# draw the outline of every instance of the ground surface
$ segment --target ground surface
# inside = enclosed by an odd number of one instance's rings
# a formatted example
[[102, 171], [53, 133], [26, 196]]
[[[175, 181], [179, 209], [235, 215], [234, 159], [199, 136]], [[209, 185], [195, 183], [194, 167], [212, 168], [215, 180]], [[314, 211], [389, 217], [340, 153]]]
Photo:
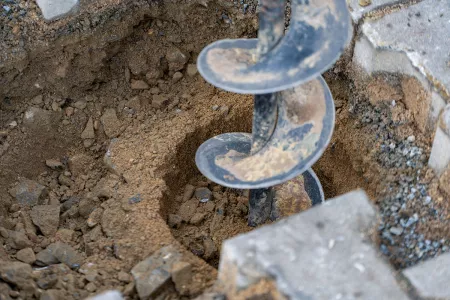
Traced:
[[[86, 26], [75, 41], [60, 37], [63, 32], [56, 28], [67, 28], [66, 22], [79, 22], [85, 15], [91, 17], [89, 8], [80, 12], [80, 17], [45, 25], [39, 18], [39, 11], [27, 1], [0, 1], [12, 8], [1, 21], [3, 55], [18, 45], [25, 52], [36, 42], [44, 48], [49, 41], [57, 40], [51, 50], [36, 50], [28, 57], [9, 56], [1, 60], [0, 115], [0, 239], [0, 258], [6, 269], [1, 272], [0, 286], [6, 297], [37, 298], [44, 293], [79, 299], [106, 289], [117, 288], [130, 298], [138, 298], [130, 270], [139, 262], [163, 246], [173, 245], [194, 272], [187, 291], [170, 284], [156, 293], [162, 298], [194, 297], [214, 284], [221, 240], [251, 229], [246, 226], [247, 201], [243, 193], [224, 189], [207, 181], [199, 175], [193, 160], [197, 147], [208, 138], [223, 132], [250, 131], [253, 98], [221, 91], [204, 82], [195, 69], [196, 56], [206, 44], [222, 38], [255, 36], [257, 26], [252, 3], [244, 15], [243, 4], [221, 1], [139, 3], [131, 4], [126, 1], [106, 2], [95, 10], [102, 16], [98, 24]], [[381, 74], [373, 83], [363, 84], [347, 69], [348, 57], [344, 57], [325, 77], [335, 98], [337, 118], [333, 140], [322, 158], [314, 167], [324, 186], [327, 198], [361, 187], [365, 189], [383, 213], [380, 228], [380, 248], [396, 266], [402, 268], [447, 250], [449, 237], [445, 199], [432, 172], [426, 168], [431, 138], [414, 127], [414, 114], [403, 103], [408, 94], [408, 84]], [[188, 183], [197, 188], [208, 188], [214, 196], [202, 204], [194, 194], [184, 199]], [[386, 81], [393, 87], [390, 95], [382, 95], [385, 90]], [[15, 261], [21, 261], [34, 267], [52, 265], [46, 268], [29, 268]], [[57, 254], [64, 250], [71, 255], [67, 258]], [[16, 274], [13, 279], [4, 275], [6, 271]]]

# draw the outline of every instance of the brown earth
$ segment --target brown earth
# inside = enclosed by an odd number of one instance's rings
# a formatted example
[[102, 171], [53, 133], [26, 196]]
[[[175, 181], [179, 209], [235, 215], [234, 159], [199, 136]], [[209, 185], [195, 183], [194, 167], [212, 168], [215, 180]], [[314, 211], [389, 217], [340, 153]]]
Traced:
[[[38, 298], [42, 295], [81, 299], [107, 289], [119, 289], [128, 299], [139, 299], [131, 273], [134, 266], [164, 246], [172, 245], [181, 257], [181, 270], [191, 270], [193, 276], [175, 276], [152, 295], [154, 299], [193, 298], [212, 287], [216, 278], [220, 244], [225, 239], [252, 229], [246, 226], [247, 202], [245, 193], [222, 188], [201, 177], [195, 165], [194, 156], [198, 146], [208, 138], [224, 132], [251, 131], [252, 97], [224, 92], [206, 83], [195, 70], [197, 54], [209, 43], [222, 38], [255, 37], [257, 23], [254, 14], [244, 14], [232, 6], [229, 1], [145, 2], [110, 1], [104, 2], [95, 1], [77, 17], [45, 25], [37, 18], [19, 22], [22, 29], [30, 26], [37, 31], [20, 32], [30, 44], [37, 43], [42, 48], [24, 47], [28, 57], [1, 61], [0, 152], [0, 298]], [[386, 185], [404, 170], [384, 167], [378, 160], [377, 146], [380, 142], [371, 126], [361, 125], [361, 111], [354, 111], [355, 103], [370, 105], [343, 71], [348, 62], [345, 58], [325, 76], [336, 101], [337, 115], [335, 132], [330, 146], [314, 168], [321, 180], [328, 198], [359, 188], [365, 189], [374, 201], [389, 192]], [[396, 130], [401, 138], [413, 134], [426, 149], [430, 137], [422, 137], [412, 121], [421, 111], [408, 111], [409, 104], [401, 105], [396, 95], [399, 105], [392, 112], [391, 120], [397, 118], [403, 122]], [[62, 38], [59, 29], [93, 16], [93, 12], [101, 16], [99, 23]], [[214, 194], [213, 199], [204, 203], [184, 195], [193, 188], [208, 187]], [[443, 226], [435, 223], [420, 230], [431, 235], [450, 236]], [[445, 197], [440, 194], [435, 176], [430, 175], [430, 182], [434, 183], [433, 196], [445, 206]], [[383, 103], [384, 89], [371, 85], [377, 99], [373, 104]], [[21, 197], [20, 185], [24, 183], [36, 203]], [[260, 290], [270, 295], [270, 284], [262, 282]], [[6, 48], [16, 43], [13, 37], [1, 45]], [[6, 279], [6, 271], [18, 274], [14, 279]], [[61, 250], [69, 254], [68, 258], [60, 255]], [[48, 41], [56, 41], [47, 49]], [[379, 123], [390, 123], [389, 118]], [[223, 215], [214, 213], [222, 209]]]

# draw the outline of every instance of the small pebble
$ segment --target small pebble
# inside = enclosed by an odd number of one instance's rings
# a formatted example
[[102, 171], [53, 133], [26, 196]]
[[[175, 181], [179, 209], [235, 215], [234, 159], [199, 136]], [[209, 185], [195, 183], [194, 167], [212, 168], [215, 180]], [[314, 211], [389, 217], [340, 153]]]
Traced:
[[371, 4], [373, 2], [370, 0], [359, 0], [359, 5], [363, 7], [365, 7]]
[[403, 228], [401, 227], [391, 227], [389, 231], [393, 234], [398, 236], [402, 234], [403, 232]]
[[408, 137], [407, 140], [409, 142], [414, 142], [415, 141], [415, 137], [416, 136], [412, 135]]

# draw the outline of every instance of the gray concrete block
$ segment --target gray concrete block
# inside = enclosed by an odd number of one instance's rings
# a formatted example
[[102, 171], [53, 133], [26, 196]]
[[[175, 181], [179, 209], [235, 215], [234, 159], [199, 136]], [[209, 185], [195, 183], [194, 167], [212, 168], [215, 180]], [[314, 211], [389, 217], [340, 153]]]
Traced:
[[362, 68], [364, 72], [370, 75], [376, 72], [398, 73], [404, 75], [416, 77], [423, 85], [428, 87], [430, 85], [427, 81], [414, 67], [404, 52], [399, 52], [394, 50], [379, 48], [373, 45], [365, 35], [362, 35], [355, 43], [353, 61], [353, 63]]
[[444, 132], [449, 136], [450, 136], [450, 104], [448, 104], [444, 109], [443, 107], [442, 112], [440, 116], [440, 120], [439, 125]]
[[379, 254], [371, 241], [371, 235], [376, 229], [377, 213], [363, 191], [355, 191], [326, 202], [302, 213], [228, 240], [223, 245], [219, 271], [219, 279], [230, 297], [239, 290], [245, 289], [262, 278], [273, 279], [279, 291], [291, 299], [409, 299], [397, 284], [392, 270]]
[[36, 0], [38, 5], [41, 10], [44, 17], [47, 21], [50, 21], [58, 19], [70, 13], [75, 11], [78, 7], [79, 0]]
[[450, 39], [443, 37], [447, 37], [450, 30], [450, 25], [448, 13], [450, 8], [448, 0], [426, 0], [399, 11], [386, 15], [380, 19], [371, 21], [367, 19], [362, 26], [362, 31], [365, 36], [375, 48], [380, 49], [399, 52], [405, 54], [412, 65], [421, 73], [424, 78], [428, 79], [430, 85], [436, 89], [446, 99], [450, 98], [450, 92], [449, 59]]
[[435, 171], [437, 175], [441, 175], [442, 173], [450, 162], [450, 137], [444, 132], [440, 126], [437, 126], [436, 132], [433, 143], [429, 161], [428, 164]]
[[450, 299], [450, 284], [449, 286], [450, 278], [450, 253], [446, 253], [441, 255], [438, 257], [409, 268], [402, 272], [416, 290], [419, 296], [426, 298], [439, 299]]
[[[431, 97], [431, 101], [430, 120], [431, 124], [437, 124], [437, 120], [438, 121], [441, 114], [446, 105], [446, 101], [437, 93], [433, 91]], [[450, 135], [450, 130], [449, 132], [449, 137]]]
[[369, 5], [365, 6], [360, 5], [361, 0], [350, 0], [348, 1], [347, 1], [350, 12], [352, 18], [355, 23], [358, 23], [361, 18], [367, 13], [385, 6], [397, 3], [400, 1], [396, 0], [372, 0]]

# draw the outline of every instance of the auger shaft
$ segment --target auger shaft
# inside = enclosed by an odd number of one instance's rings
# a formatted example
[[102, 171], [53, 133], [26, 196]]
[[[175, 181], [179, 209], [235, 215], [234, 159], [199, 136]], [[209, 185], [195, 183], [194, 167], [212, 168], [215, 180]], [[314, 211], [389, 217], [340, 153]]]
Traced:
[[[264, 55], [273, 49], [283, 37], [284, 33], [285, 15], [285, 0], [276, 1], [270, 0], [260, 0], [259, 24], [257, 54], [257, 59], [263, 59]], [[254, 106], [252, 130], [252, 142], [251, 153], [254, 154], [263, 148], [269, 140], [276, 126], [277, 118], [277, 93], [272, 93], [268, 94], [254, 95]], [[263, 188], [265, 189], [250, 190], [249, 197], [249, 210], [248, 225], [254, 227], [263, 223], [269, 218], [271, 211], [273, 198], [271, 188]]]

